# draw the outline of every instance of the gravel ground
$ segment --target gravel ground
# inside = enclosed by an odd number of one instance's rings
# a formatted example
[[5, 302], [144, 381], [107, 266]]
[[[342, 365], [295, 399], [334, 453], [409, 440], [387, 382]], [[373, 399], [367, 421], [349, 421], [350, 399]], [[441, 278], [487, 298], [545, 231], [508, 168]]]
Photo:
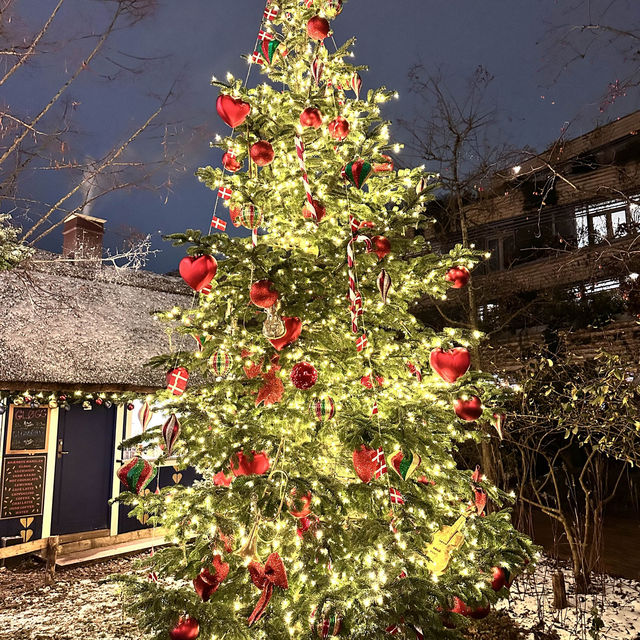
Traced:
[[[109, 575], [129, 572], [133, 558], [122, 558], [87, 566], [58, 571], [56, 583], [50, 587], [44, 587], [44, 567], [34, 561], [25, 561], [12, 569], [0, 568], [0, 640], [143, 640], [133, 621], [123, 615], [116, 585], [105, 581]], [[565, 570], [570, 607], [559, 613], [551, 608], [551, 575], [556, 565], [545, 559], [533, 575], [520, 578], [512, 587], [509, 599], [501, 602], [487, 619], [472, 624], [464, 636], [470, 640], [593, 640], [589, 632], [596, 608], [604, 624], [596, 640], [640, 640], [640, 582], [603, 576], [598, 579], [599, 593], [592, 596], [574, 596], [569, 572]]]

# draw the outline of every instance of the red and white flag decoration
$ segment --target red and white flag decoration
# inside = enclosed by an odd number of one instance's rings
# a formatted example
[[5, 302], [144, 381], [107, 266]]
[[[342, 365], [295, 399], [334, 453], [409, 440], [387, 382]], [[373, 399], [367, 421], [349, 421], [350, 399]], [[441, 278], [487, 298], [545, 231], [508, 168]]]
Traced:
[[278, 7], [274, 6], [269, 8], [265, 8], [264, 13], [264, 19], [268, 21], [270, 21], [274, 20], [277, 16], [279, 12], [279, 11]]
[[264, 64], [264, 60], [261, 55], [258, 51], [254, 51], [251, 56], [250, 60], [252, 64], [258, 64], [262, 65]]
[[357, 338], [356, 343], [356, 348], [358, 352], [362, 352], [368, 345], [368, 339], [365, 333], [363, 333]]
[[405, 503], [403, 495], [396, 489], [392, 487], [390, 487], [389, 491], [391, 503], [394, 504], [404, 505]]
[[226, 231], [227, 222], [221, 219], [214, 215], [213, 216], [211, 222], [210, 229], [214, 229], [222, 231]]
[[228, 200], [232, 197], [233, 193], [233, 192], [230, 188], [226, 187], [220, 187], [218, 191], [218, 197]]
[[262, 29], [261, 29], [258, 34], [258, 39], [261, 41], [270, 41], [274, 39], [274, 38], [273, 34], [269, 32]]

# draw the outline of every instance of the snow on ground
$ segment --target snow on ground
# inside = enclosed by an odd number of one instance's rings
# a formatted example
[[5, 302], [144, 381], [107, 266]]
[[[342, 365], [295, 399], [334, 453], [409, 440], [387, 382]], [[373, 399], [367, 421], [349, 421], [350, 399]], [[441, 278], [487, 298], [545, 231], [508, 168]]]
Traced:
[[[561, 640], [640, 640], [640, 582], [608, 576], [597, 576], [594, 581], [595, 593], [587, 595], [575, 595], [572, 573], [567, 565], [560, 567], [565, 577], [569, 607], [559, 611], [553, 608], [552, 574], [557, 570], [556, 562], [543, 558], [533, 573], [520, 576], [512, 586], [509, 600], [499, 604], [496, 608], [507, 611], [525, 631], [525, 640], [538, 640], [532, 629], [549, 632], [555, 631]], [[590, 635], [599, 618], [603, 624], [598, 635]]]
[[[123, 615], [117, 584], [103, 581], [111, 574], [129, 572], [133, 558], [123, 558], [84, 567], [79, 567], [59, 572], [54, 586], [45, 588], [43, 566], [27, 562], [14, 569], [0, 569], [0, 640], [142, 640], [134, 622]], [[552, 597], [551, 578], [556, 566], [551, 560], [543, 559], [533, 574], [521, 575], [511, 588], [510, 598], [495, 607], [511, 616], [523, 632], [522, 640], [640, 640], [640, 582], [604, 576], [595, 580], [600, 592], [590, 596], [574, 595], [571, 572], [564, 568], [569, 608], [557, 612], [551, 607]], [[506, 640], [504, 621], [500, 616], [494, 615], [482, 621], [482, 631], [469, 630], [467, 637], [473, 639]], [[590, 635], [595, 607], [604, 624], [598, 635]]]

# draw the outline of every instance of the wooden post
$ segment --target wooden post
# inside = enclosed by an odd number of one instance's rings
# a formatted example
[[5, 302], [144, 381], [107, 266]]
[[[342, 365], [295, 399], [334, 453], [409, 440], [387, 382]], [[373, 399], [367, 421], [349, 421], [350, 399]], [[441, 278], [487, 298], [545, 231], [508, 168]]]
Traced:
[[59, 546], [59, 536], [54, 536], [47, 539], [46, 552], [46, 562], [45, 585], [53, 585], [55, 578], [55, 570]]
[[557, 571], [552, 575], [553, 597], [553, 607], [558, 610], [566, 608], [568, 607], [566, 592], [565, 582], [563, 573], [561, 571]]

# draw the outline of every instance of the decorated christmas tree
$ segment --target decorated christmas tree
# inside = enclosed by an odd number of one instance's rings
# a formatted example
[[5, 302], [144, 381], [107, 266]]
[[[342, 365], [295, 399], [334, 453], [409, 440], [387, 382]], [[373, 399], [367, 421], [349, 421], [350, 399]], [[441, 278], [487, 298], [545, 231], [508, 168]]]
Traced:
[[[460, 442], [480, 437], [479, 422], [499, 412], [500, 390], [491, 378], [470, 368], [470, 350], [480, 337], [455, 328], [438, 334], [411, 315], [412, 304], [426, 295], [442, 297], [450, 286], [463, 287], [479, 255], [459, 246], [445, 256], [432, 253], [417, 230], [433, 186], [423, 169], [394, 169], [388, 123], [381, 119], [380, 108], [395, 95], [384, 88], [364, 90], [364, 68], [350, 65], [352, 41], [335, 47], [330, 24], [342, 11], [342, 0], [285, 0], [267, 4], [255, 51], [248, 61], [267, 77], [255, 89], [229, 75], [220, 87], [217, 109], [229, 132], [214, 145], [222, 149], [222, 167], [200, 169], [197, 176], [217, 194], [210, 235], [191, 230], [171, 238], [188, 249], [179, 272], [195, 291], [193, 307], [161, 314], [178, 331], [196, 338], [194, 351], [180, 351], [155, 360], [168, 370], [167, 387], [149, 403], [169, 416], [163, 427], [149, 430], [133, 442], [149, 452], [160, 443], [163, 451], [157, 461], [141, 455], [128, 462], [118, 473], [130, 491], [121, 494], [133, 517], [150, 516], [149, 523], [166, 528], [173, 544], [155, 551], [139, 574], [123, 577], [126, 601], [138, 622], [152, 637], [280, 640], [305, 637], [378, 638], [444, 638], [467, 617], [482, 617], [531, 554], [530, 544], [513, 529], [503, 495], [479, 472], [457, 468], [455, 453]], [[199, 473], [195, 484], [144, 492], [159, 463], [172, 456]], [[232, 224], [251, 231], [246, 239], [225, 235], [228, 215]]]

